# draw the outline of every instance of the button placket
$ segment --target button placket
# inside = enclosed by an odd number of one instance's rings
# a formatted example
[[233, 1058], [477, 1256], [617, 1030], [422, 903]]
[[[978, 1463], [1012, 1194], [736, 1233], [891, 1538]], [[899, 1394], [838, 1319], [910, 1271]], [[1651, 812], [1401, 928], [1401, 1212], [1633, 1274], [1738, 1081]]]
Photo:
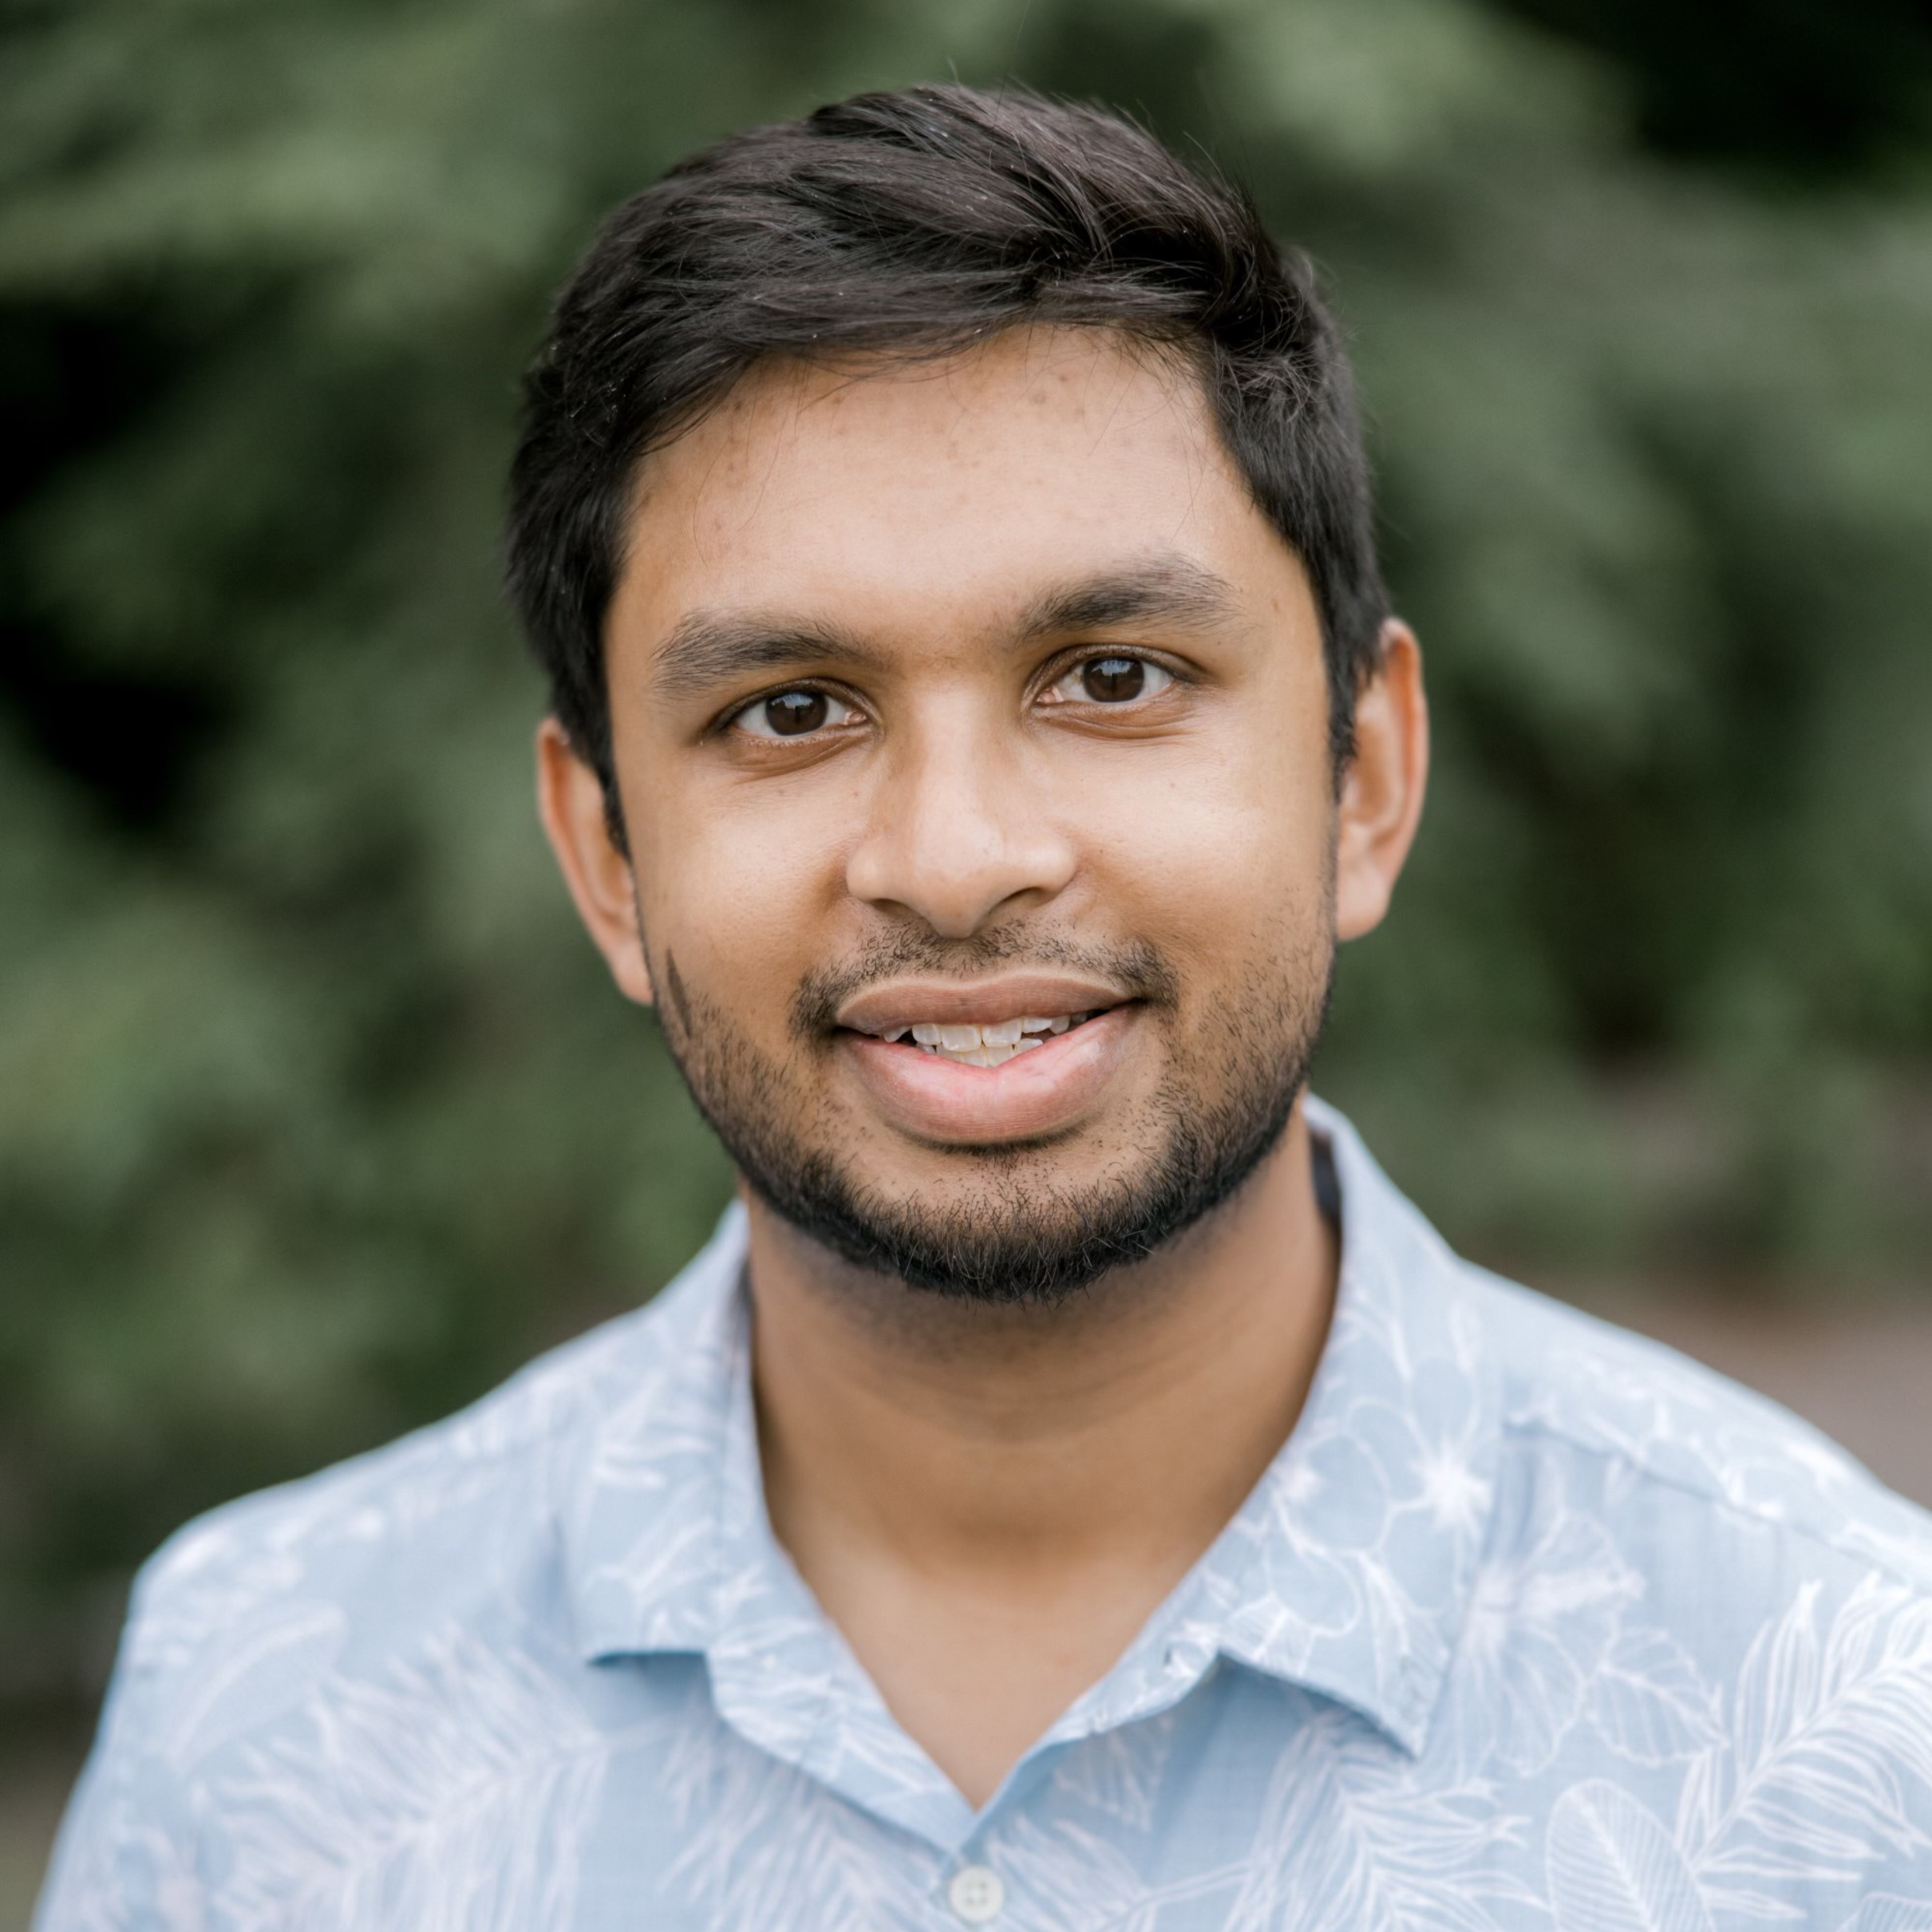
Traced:
[[947, 1902], [956, 1916], [967, 1924], [977, 1925], [988, 1924], [999, 1915], [1005, 1902], [1004, 1886], [996, 1872], [984, 1864], [968, 1864], [955, 1873], [947, 1886]]

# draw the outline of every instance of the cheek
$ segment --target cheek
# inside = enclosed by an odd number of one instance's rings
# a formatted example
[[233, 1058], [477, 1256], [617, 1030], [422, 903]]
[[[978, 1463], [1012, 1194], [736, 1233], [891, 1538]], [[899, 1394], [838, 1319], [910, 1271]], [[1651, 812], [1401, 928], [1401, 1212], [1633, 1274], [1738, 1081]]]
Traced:
[[1136, 928], [1168, 956], [1189, 990], [1266, 980], [1291, 956], [1299, 958], [1327, 925], [1325, 877], [1320, 852], [1284, 836], [1280, 820], [1232, 821], [1223, 818], [1203, 829], [1204, 836], [1142, 879]]
[[754, 803], [734, 786], [697, 788], [650, 814], [653, 834], [638, 858], [646, 932], [653, 951], [674, 953], [681, 976], [745, 1019], [770, 1012], [782, 1025], [787, 1000], [805, 972], [825, 956], [826, 913], [842, 897], [842, 830], [849, 823], [850, 806], [799, 788], [764, 794]]
[[1100, 903], [1118, 907], [1123, 924], [1209, 982], [1231, 975], [1238, 962], [1324, 922], [1334, 828], [1325, 766], [1313, 770], [1306, 754], [1291, 755], [1268, 743], [1241, 745], [1222, 739], [1162, 772], [1122, 770], [1117, 781], [1082, 786], [1078, 808]]

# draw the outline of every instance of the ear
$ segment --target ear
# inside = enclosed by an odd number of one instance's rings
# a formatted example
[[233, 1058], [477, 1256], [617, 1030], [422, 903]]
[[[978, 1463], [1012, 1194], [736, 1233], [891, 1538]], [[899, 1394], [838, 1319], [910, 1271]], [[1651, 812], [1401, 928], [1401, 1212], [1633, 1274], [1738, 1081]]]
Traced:
[[1382, 628], [1378, 666], [1359, 694], [1356, 711], [1354, 754], [1345, 776], [1339, 806], [1336, 875], [1336, 936], [1345, 941], [1372, 931], [1383, 919], [1419, 823], [1430, 760], [1428, 720], [1419, 646], [1412, 631], [1399, 620], [1390, 620]]
[[541, 820], [584, 926], [604, 956], [620, 988], [627, 997], [642, 1004], [652, 1004], [654, 994], [638, 916], [636, 892], [631, 862], [612, 840], [602, 783], [554, 718], [547, 718], [538, 729], [536, 746], [537, 806]]

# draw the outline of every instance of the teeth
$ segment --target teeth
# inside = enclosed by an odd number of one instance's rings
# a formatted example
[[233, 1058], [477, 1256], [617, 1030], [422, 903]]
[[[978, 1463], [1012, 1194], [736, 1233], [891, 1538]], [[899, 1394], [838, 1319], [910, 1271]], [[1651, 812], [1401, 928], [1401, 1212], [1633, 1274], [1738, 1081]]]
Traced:
[[1021, 1053], [1033, 1050], [1090, 1016], [1084, 1013], [1053, 1016], [1028, 1016], [983, 1024], [920, 1023], [889, 1030], [880, 1036], [893, 1042], [908, 1038], [929, 1052], [941, 1054], [959, 1064], [989, 1067], [999, 1066]]

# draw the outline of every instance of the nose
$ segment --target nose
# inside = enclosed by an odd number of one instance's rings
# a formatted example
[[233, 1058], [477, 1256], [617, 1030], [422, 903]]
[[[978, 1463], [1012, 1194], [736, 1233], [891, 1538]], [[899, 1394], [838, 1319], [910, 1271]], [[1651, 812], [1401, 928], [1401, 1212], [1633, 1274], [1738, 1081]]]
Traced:
[[852, 896], [886, 911], [916, 916], [941, 937], [962, 939], [1052, 898], [1066, 886], [1076, 868], [1076, 850], [1025, 770], [1025, 761], [997, 730], [961, 730], [956, 710], [947, 729], [909, 734], [889, 757], [871, 801], [867, 831], [848, 859], [846, 885]]

